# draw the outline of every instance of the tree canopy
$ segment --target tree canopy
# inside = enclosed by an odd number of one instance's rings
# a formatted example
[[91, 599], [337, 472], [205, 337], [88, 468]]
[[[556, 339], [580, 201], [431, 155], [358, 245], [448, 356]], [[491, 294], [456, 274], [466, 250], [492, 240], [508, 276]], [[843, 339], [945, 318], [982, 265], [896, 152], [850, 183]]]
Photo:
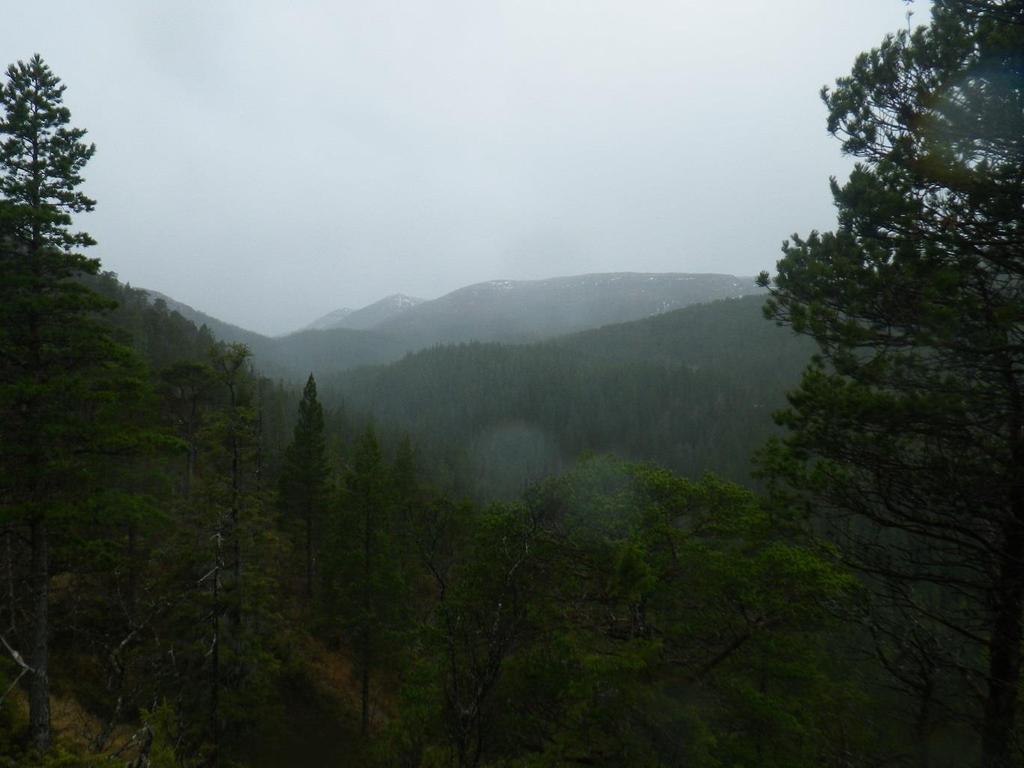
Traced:
[[[880, 47], [859, 56], [850, 74], [823, 91], [829, 129], [858, 162], [846, 183], [831, 182], [839, 223], [834, 232], [795, 236], [785, 244], [765, 313], [816, 340], [820, 353], [779, 419], [791, 432], [767, 461], [771, 472], [806, 494], [829, 522], [846, 558], [865, 573], [889, 619], [874, 615], [882, 655], [912, 653], [893, 634], [893, 622], [920, 626], [930, 673], [912, 684], [924, 717], [941, 680], [954, 676], [959, 697], [941, 702], [961, 719], [976, 722], [981, 735], [981, 765], [1001, 768], [1011, 763], [1021, 663], [1020, 649], [1024, 600], [1024, 337], [1024, 184], [1024, 90], [1024, 3], [939, 0], [929, 26], [887, 37]], [[980, 701], [965, 692], [981, 688]]]

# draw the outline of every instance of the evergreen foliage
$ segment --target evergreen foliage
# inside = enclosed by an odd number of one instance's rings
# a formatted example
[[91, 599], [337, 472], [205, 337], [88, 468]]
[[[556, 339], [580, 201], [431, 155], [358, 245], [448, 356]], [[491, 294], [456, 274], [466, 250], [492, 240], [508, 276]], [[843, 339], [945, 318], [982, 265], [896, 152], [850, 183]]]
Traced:
[[64, 87], [39, 56], [9, 66], [0, 94], [0, 390], [0, 502], [5, 525], [27, 528], [30, 541], [32, 606], [29, 631], [14, 641], [21, 647], [29, 682], [32, 740], [43, 750], [50, 745], [49, 689], [51, 529], [62, 530], [107, 484], [97, 488], [99, 461], [129, 452], [140, 436], [131, 429], [132, 412], [143, 399], [141, 372], [129, 350], [115, 343], [109, 330], [95, 316], [111, 304], [73, 278], [96, 273], [99, 264], [73, 250], [94, 243], [86, 233], [70, 231], [71, 214], [92, 210], [93, 202], [79, 191], [82, 169], [95, 150], [81, 141], [85, 131], [69, 127], [70, 113], [62, 103]]
[[766, 458], [768, 471], [804, 496], [828, 524], [844, 558], [864, 572], [874, 600], [864, 619], [892, 684], [904, 691], [917, 731], [920, 764], [929, 764], [931, 735], [949, 722], [976, 724], [980, 765], [993, 768], [1015, 765], [1024, 593], [1024, 416], [1021, 406], [1024, 237], [1024, 90], [1024, 6], [1019, 2], [938, 1], [929, 26], [887, 37], [880, 47], [858, 58], [851, 73], [823, 92], [830, 131], [842, 140], [843, 150], [859, 160], [846, 183], [831, 184], [839, 216], [837, 231], [794, 238], [784, 246], [766, 313], [815, 339], [821, 352], [779, 419], [790, 433]]
[[344, 402], [346, 409], [374, 415], [383, 430], [410, 433], [423, 449], [425, 465], [433, 476], [451, 467], [457, 486], [481, 498], [516, 498], [527, 484], [569, 466], [578, 456], [608, 451], [635, 460], [652, 460], [689, 476], [712, 470], [736, 481], [751, 482], [749, 456], [774, 432], [769, 413], [784, 404], [783, 391], [796, 383], [811, 353], [808, 346], [760, 318], [761, 299], [754, 297], [688, 308], [642, 321], [595, 330], [540, 345], [516, 346], [478, 343], [427, 349], [386, 367], [363, 369], [326, 378], [323, 389], [326, 403]]
[[286, 451], [280, 479], [280, 503], [286, 517], [301, 520], [305, 568], [306, 590], [309, 597], [313, 596], [317, 555], [316, 544], [321, 535], [321, 522], [328, 493], [329, 469], [327, 459], [323, 409], [317, 398], [317, 390], [314, 375], [310, 374], [304, 389], [292, 440]]

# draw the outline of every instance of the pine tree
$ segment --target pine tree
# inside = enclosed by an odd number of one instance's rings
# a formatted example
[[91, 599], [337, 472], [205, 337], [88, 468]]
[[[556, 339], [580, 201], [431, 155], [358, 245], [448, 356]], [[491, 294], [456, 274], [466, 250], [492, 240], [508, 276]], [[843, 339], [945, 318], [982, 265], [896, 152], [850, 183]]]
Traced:
[[817, 340], [821, 358], [805, 375], [780, 421], [791, 430], [783, 446], [768, 456], [769, 468], [821, 508], [847, 559], [860, 569], [883, 610], [930, 636], [931, 664], [967, 692], [982, 688], [982, 711], [963, 711], [969, 694], [944, 702], [964, 721], [979, 722], [981, 766], [1003, 768], [1011, 763], [1021, 673], [1024, 600], [1024, 250], [1024, 91], [1024, 2], [938, 0], [930, 26], [888, 37], [879, 48], [859, 56], [850, 75], [823, 92], [830, 131], [842, 140], [844, 152], [860, 159], [846, 184], [831, 184], [840, 219], [836, 232], [795, 238], [785, 245], [766, 314]]
[[98, 273], [99, 262], [73, 250], [94, 243], [88, 233], [71, 231], [71, 215], [92, 210], [94, 202], [79, 191], [82, 169], [96, 150], [82, 141], [86, 131], [69, 127], [70, 112], [62, 103], [65, 87], [38, 55], [9, 67], [0, 94], [0, 474], [0, 504], [5, 518], [28, 526], [31, 552], [31, 635], [28, 639], [30, 725], [33, 743], [44, 750], [50, 743], [49, 690], [49, 600], [51, 528], [83, 501], [97, 474], [88, 470], [96, 455], [124, 450], [129, 439], [114, 428], [120, 398], [141, 385], [129, 351], [113, 343], [109, 332], [96, 318], [96, 313], [113, 306], [74, 278]]

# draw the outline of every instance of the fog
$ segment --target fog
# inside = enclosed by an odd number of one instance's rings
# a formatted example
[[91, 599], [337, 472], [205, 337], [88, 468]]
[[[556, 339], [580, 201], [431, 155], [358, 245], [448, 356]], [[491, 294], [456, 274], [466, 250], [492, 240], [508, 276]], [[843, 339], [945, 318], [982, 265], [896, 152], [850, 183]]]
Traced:
[[[831, 227], [834, 217], [827, 180], [851, 167], [827, 132], [819, 88], [849, 71], [856, 55], [907, 24], [906, 5], [898, 0], [738, 0], [726, 3], [585, 1], [374, 2], [57, 2], [9, 4], [0, 33], [4, 64], [40, 53], [65, 82], [74, 124], [86, 128], [99, 151], [86, 170], [86, 190], [99, 204], [80, 224], [100, 242], [92, 252], [130, 284], [156, 289], [220, 318], [266, 333], [284, 333], [340, 306], [359, 307], [395, 291], [430, 299], [467, 283], [491, 279], [529, 279], [597, 271], [718, 272], [749, 275], [774, 265], [781, 240], [793, 232]], [[919, 3], [913, 21], [924, 23], [925, 7]]]

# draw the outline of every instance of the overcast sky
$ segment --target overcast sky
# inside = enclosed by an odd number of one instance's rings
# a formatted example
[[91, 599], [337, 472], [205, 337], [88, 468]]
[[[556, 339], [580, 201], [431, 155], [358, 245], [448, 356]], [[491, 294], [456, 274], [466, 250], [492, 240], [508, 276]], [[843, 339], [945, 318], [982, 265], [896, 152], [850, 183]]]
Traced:
[[[4, 9], [0, 43], [4, 64], [40, 53], [67, 85], [66, 102], [99, 151], [86, 170], [86, 190], [99, 204], [80, 224], [100, 242], [92, 253], [130, 284], [162, 291], [212, 315], [265, 333], [288, 332], [340, 306], [359, 307], [396, 291], [430, 299], [466, 284], [492, 279], [529, 279], [597, 271], [718, 272], [749, 275], [774, 266], [780, 242], [791, 233], [831, 227], [835, 217], [827, 186], [829, 174], [845, 175], [850, 165], [827, 132], [819, 88], [848, 72], [856, 55], [907, 24], [901, 0], [617, 0], [234, 2], [161, 2], [11, 2]], [[926, 22], [927, 7], [919, 1], [914, 23]]]

